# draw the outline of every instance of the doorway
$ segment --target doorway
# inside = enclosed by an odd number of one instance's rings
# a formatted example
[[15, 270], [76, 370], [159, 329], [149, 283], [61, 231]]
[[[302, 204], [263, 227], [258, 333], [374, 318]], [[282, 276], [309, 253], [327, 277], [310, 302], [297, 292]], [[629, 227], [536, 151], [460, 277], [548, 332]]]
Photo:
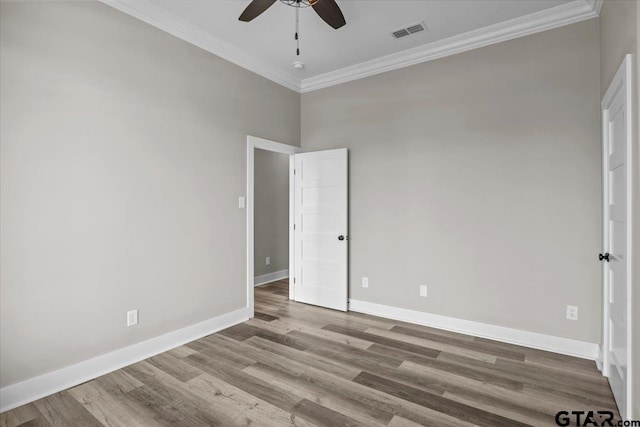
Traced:
[[[261, 275], [256, 278], [257, 262], [267, 264], [267, 255], [260, 252], [256, 258], [256, 152], [260, 158], [264, 153], [258, 150], [289, 156], [288, 174], [289, 182], [288, 212], [289, 268], [289, 299], [305, 303], [343, 311], [348, 311], [348, 153], [346, 149], [340, 149], [303, 153], [300, 148], [251, 136], [247, 136], [247, 193], [246, 197], [247, 219], [247, 302], [248, 318], [255, 315], [255, 284], [278, 276]], [[281, 209], [280, 217], [284, 215], [284, 209]]]
[[254, 276], [254, 285], [257, 287], [289, 278], [289, 182], [289, 155], [256, 148], [254, 152]]
[[[291, 177], [293, 174], [293, 160], [292, 156], [297, 153], [301, 152], [301, 148], [247, 135], [247, 200], [246, 204], [247, 214], [247, 253], [246, 257], [247, 261], [247, 301], [248, 317], [254, 317], [254, 288], [256, 284], [255, 227], [255, 166], [256, 150], [262, 150], [269, 153], [289, 156], [288, 176], [289, 176], [289, 200], [293, 200], [293, 181]], [[289, 259], [289, 266], [293, 265], [292, 254], [293, 256], [293, 215], [291, 202], [289, 203], [288, 210], [289, 249], [288, 253]], [[289, 298], [293, 300], [293, 285], [290, 279], [289, 294]], [[270, 278], [264, 276], [264, 281]], [[291, 267], [287, 269], [291, 272]], [[266, 256], [264, 262], [266, 265]]]

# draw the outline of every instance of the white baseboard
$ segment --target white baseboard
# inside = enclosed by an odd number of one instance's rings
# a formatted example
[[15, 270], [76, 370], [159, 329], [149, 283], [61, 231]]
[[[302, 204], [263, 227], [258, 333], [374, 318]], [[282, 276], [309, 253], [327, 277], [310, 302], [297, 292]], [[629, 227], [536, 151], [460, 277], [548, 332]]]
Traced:
[[0, 389], [0, 413], [17, 407], [88, 381], [179, 346], [237, 324], [248, 320], [248, 313], [247, 308], [243, 308], [142, 342], [51, 372]]
[[598, 345], [598, 348], [596, 362], [597, 367], [600, 372], [603, 372], [603, 356], [602, 349], [600, 345]]
[[255, 276], [254, 281], [254, 286], [259, 286], [267, 284], [276, 281], [284, 279], [289, 277], [289, 269], [278, 271], [259, 276]]
[[350, 300], [349, 310], [353, 311], [436, 328], [513, 344], [597, 361], [599, 348], [598, 344], [515, 329], [471, 321], [379, 304], [356, 300]]

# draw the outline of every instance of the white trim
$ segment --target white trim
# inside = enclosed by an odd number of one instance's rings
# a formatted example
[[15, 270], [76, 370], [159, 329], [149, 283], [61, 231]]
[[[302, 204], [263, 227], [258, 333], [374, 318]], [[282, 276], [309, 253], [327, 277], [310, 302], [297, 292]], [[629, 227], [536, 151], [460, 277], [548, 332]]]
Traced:
[[295, 202], [294, 204], [295, 196], [295, 179], [291, 178], [295, 176], [295, 157], [290, 154], [289, 165], [289, 178], [290, 176], [289, 184], [289, 271], [293, 272], [294, 278], [289, 280], [289, 300], [295, 300]]
[[96, 378], [171, 349], [237, 324], [246, 321], [248, 317], [246, 307], [238, 310], [138, 343], [46, 374], [18, 383], [0, 389], [0, 412], [4, 412], [17, 407]]
[[513, 39], [597, 17], [596, 9], [600, 1], [588, 0], [574, 0], [574, 1], [534, 13], [461, 34], [354, 65], [305, 79], [301, 82], [301, 92], [304, 93], [394, 70], [429, 61]]
[[[302, 151], [301, 148], [277, 142], [248, 135], [247, 137], [246, 158], [247, 162], [246, 169], [247, 176], [246, 181], [247, 188], [246, 201], [246, 250], [247, 248], [246, 258], [247, 262], [246, 267], [247, 305], [248, 315], [250, 318], [254, 317], [254, 264], [255, 260], [254, 247], [254, 176], [255, 169], [254, 158], [254, 151], [256, 148], [279, 153], [286, 154], [291, 156]], [[290, 260], [289, 271], [294, 271], [291, 254], [294, 252], [293, 239], [293, 217], [290, 213], [289, 220], [289, 225], [290, 233], [289, 246]], [[290, 169], [290, 183], [292, 180], [292, 169]], [[290, 212], [293, 199], [290, 196]]]
[[151, 25], [283, 86], [298, 92], [303, 93], [394, 70], [478, 48], [597, 17], [603, 0], [576, 0], [541, 11], [406, 50], [302, 80], [290, 71], [283, 70], [235, 46], [179, 17], [149, 0], [100, 0], [101, 2]]
[[243, 68], [253, 72], [274, 82], [297, 92], [300, 90], [300, 79], [295, 76], [276, 67], [204, 30], [184, 19], [172, 13], [149, 0], [98, 0], [103, 3], [168, 33], [187, 42], [203, 49]]
[[353, 311], [416, 324], [499, 341], [542, 350], [573, 356], [586, 359], [596, 360], [598, 355], [598, 344], [510, 328], [417, 311], [373, 303], [351, 299], [349, 310]]
[[599, 16], [600, 14], [603, 3], [604, 0], [585, 0], [587, 4], [591, 7], [595, 14]]
[[[627, 210], [626, 215], [627, 225], [626, 245], [627, 269], [626, 273], [627, 285], [627, 333], [626, 406], [627, 414], [622, 416], [631, 420], [633, 409], [633, 371], [636, 367], [632, 358], [633, 328], [633, 296], [632, 292], [633, 276], [633, 253], [632, 249], [633, 213], [633, 192], [635, 188], [633, 184], [633, 147], [634, 135], [632, 118], [637, 114], [633, 111], [634, 87], [634, 58], [633, 54], [627, 54], [625, 57], [604, 96], [601, 104], [602, 120], [602, 171], [603, 187], [602, 192], [603, 218], [603, 252], [610, 252], [608, 229], [607, 224], [609, 220], [608, 213], [605, 203], [609, 196], [608, 169], [608, 138], [607, 127], [609, 106], [623, 85], [625, 90], [625, 102], [627, 133], [625, 166], [627, 173], [626, 179], [627, 191]], [[603, 344], [607, 345], [609, 341], [609, 309], [608, 298], [610, 286], [607, 271], [607, 265], [604, 265], [602, 274], [603, 286]], [[603, 376], [609, 376], [608, 351], [603, 351]]]
[[265, 285], [276, 281], [285, 279], [289, 277], [289, 269], [278, 271], [258, 276], [255, 276], [254, 281], [254, 287]]
[[597, 357], [596, 362], [597, 369], [601, 372], [603, 372], [603, 356], [602, 347], [600, 344], [598, 347], [598, 353]]

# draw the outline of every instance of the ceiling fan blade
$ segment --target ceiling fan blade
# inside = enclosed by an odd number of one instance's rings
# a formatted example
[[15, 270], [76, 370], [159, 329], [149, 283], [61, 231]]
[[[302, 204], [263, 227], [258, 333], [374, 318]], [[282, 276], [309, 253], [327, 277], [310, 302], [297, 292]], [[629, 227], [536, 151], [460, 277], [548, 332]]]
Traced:
[[318, 15], [328, 24], [335, 29], [338, 29], [346, 24], [345, 18], [335, 0], [316, 0], [312, 5], [313, 8]]
[[277, 1], [275, 0], [253, 0], [246, 8], [240, 16], [239, 19], [240, 21], [247, 22], [251, 21], [261, 14], [265, 11]]

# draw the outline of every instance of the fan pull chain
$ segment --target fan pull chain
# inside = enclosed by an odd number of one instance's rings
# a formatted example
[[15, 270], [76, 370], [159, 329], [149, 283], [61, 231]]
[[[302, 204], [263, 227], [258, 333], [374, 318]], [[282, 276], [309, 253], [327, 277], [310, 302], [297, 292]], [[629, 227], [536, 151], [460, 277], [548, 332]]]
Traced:
[[295, 33], [296, 47], [296, 53], [298, 57], [300, 55], [299, 42], [299, 12], [300, 8], [298, 7], [296, 7], [296, 29]]

